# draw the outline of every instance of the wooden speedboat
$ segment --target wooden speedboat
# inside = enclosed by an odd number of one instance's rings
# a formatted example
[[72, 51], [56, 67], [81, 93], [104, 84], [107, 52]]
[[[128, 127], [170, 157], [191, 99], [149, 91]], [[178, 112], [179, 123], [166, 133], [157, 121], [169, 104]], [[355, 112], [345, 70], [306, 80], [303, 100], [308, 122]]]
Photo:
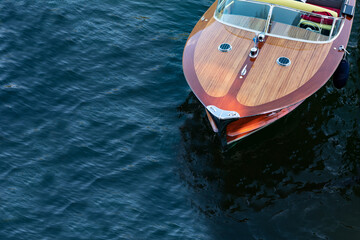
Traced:
[[186, 79], [193, 92], [204, 106], [213, 130], [221, 137], [222, 144], [226, 145], [238, 140], [264, 127], [291, 112], [326, 83], [336, 70], [346, 54], [346, 48], [351, 30], [356, 0], [304, 0], [300, 1], [290, 0], [216, 0], [200, 19], [191, 33], [185, 47], [183, 57], [183, 68]]

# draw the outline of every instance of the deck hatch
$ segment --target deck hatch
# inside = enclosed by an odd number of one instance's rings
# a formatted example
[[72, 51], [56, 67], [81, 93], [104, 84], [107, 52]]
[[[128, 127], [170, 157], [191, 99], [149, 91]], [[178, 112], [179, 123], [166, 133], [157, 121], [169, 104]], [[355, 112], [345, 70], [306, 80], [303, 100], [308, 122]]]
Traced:
[[279, 64], [281, 66], [289, 66], [291, 63], [290, 59], [286, 57], [279, 57], [277, 60], [277, 64]]
[[224, 44], [219, 45], [218, 50], [222, 52], [229, 52], [232, 48], [232, 46], [231, 45], [227, 43], [222, 43]]

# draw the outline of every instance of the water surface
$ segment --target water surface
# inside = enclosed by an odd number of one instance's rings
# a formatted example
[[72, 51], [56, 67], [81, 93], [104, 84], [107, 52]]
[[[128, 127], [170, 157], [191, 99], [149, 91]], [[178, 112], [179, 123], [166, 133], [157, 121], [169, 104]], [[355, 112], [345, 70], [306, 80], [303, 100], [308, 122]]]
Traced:
[[346, 88], [337, 90], [329, 83], [285, 118], [242, 141], [225, 154], [221, 151], [219, 142], [208, 124], [201, 105], [191, 93], [182, 73], [182, 52], [187, 38], [193, 27], [212, 2], [207, 0], [164, 1], [82, 0], [46, 1], [2, 0], [0, 7], [0, 239], [241, 239], [356, 239], [360, 237], [360, 185], [359, 158], [360, 152], [359, 109], [359, 17], [355, 19], [350, 45], [351, 78]]

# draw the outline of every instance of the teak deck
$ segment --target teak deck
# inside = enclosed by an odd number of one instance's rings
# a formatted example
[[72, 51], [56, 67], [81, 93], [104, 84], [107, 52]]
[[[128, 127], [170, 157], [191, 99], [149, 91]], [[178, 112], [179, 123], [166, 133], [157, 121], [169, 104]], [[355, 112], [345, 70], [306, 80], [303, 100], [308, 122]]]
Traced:
[[[183, 62], [184, 72], [187, 80], [194, 93], [205, 106], [214, 105], [224, 110], [237, 111], [241, 117], [258, 115], [281, 109], [300, 102], [307, 98], [327, 82], [338, 65], [344, 53], [337, 48], [342, 45], [346, 47], [351, 29], [352, 19], [346, 18], [341, 34], [333, 41], [326, 43], [312, 43], [267, 36], [265, 43], [259, 45], [259, 56], [254, 59], [248, 57], [250, 50], [254, 45], [253, 39], [256, 34], [251, 32], [223, 24], [214, 19], [213, 15], [217, 5], [216, 0], [195, 27], [190, 35], [184, 51]], [[291, 36], [302, 38], [308, 37], [312, 40], [324, 40], [322, 35], [309, 31], [290, 26], [285, 27], [280, 23], [273, 23], [271, 27], [271, 33], [278, 33], [285, 30]], [[261, 28], [266, 24], [262, 21], [252, 22], [248, 19], [242, 18], [242, 24]], [[276, 63], [276, 59], [283, 56], [288, 57], [291, 61], [291, 65], [287, 67], [280, 66]], [[220, 52], [217, 47], [224, 42], [232, 45], [232, 50], [226, 53]], [[243, 70], [246, 69], [246, 74], [242, 75]], [[233, 21], [237, 21], [234, 17]]]

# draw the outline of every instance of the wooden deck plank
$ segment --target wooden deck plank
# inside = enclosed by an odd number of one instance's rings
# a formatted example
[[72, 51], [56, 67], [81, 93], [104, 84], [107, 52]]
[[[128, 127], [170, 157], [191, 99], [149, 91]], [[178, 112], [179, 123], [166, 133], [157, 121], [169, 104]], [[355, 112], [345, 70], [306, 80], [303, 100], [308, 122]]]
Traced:
[[[221, 97], [227, 94], [242, 66], [246, 59], [244, 56], [248, 55], [248, 51], [253, 45], [252, 37], [254, 37], [254, 33], [221, 24], [213, 19], [210, 21], [216, 21], [213, 23], [209, 23], [209, 26], [202, 33], [196, 47], [194, 59], [196, 73], [202, 87], [203, 87], [207, 94], [214, 97]], [[218, 46], [223, 43], [228, 43], [232, 45], [232, 50], [226, 53], [218, 51]]]
[[[280, 98], [294, 91], [306, 83], [319, 69], [326, 57], [331, 47], [331, 43], [321, 44], [308, 43], [268, 37], [267, 41], [256, 60], [244, 83], [238, 93], [237, 100], [242, 104], [248, 106], [257, 106]], [[292, 62], [290, 66], [286, 67], [281, 66], [276, 63], [276, 59], [283, 56], [288, 57]]]

